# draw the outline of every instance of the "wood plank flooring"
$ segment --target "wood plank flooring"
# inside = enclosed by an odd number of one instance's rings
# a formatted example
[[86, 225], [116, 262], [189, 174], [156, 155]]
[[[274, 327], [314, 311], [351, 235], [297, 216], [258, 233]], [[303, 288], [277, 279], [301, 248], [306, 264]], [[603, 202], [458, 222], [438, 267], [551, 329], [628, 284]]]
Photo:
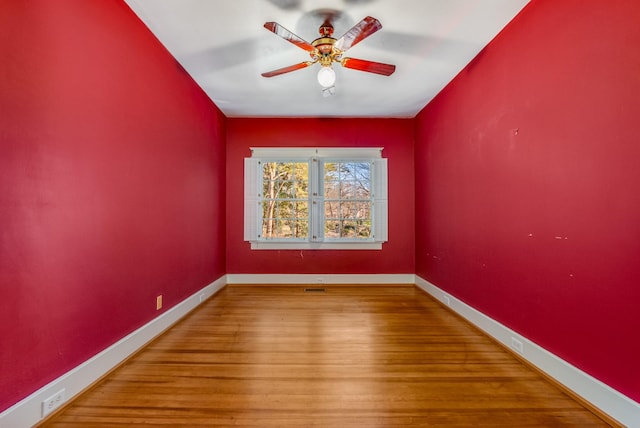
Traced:
[[41, 426], [50, 427], [224, 427], [467, 427], [600, 427], [608, 425], [467, 323], [414, 286], [325, 286], [326, 292], [304, 292], [305, 286], [233, 286], [227, 286], [195, 311]]

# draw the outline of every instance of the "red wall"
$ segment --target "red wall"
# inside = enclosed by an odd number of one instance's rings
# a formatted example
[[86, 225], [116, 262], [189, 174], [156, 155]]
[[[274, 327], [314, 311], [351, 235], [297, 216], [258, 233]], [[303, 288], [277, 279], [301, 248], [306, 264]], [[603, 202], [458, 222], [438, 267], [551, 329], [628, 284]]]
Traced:
[[[68, 0], [62, 8], [57, 1], [0, 2], [2, 66], [0, 70], [0, 285], [0, 412], [157, 316], [155, 297], [164, 294], [164, 311], [226, 273], [416, 273], [639, 402], [640, 373], [637, 369], [640, 288], [636, 284], [640, 271], [640, 193], [635, 188], [640, 179], [640, 149], [634, 125], [640, 115], [639, 3], [630, 1], [536, 0], [414, 120], [368, 119], [226, 119], [121, 1]], [[251, 251], [242, 238], [242, 160], [253, 146], [382, 146], [389, 160], [390, 238], [381, 251]]]
[[640, 1], [534, 0], [416, 119], [416, 273], [633, 399], [640, 402], [639, 340], [640, 264], [640, 143], [636, 126], [640, 117]]
[[0, 321], [0, 412], [159, 315], [155, 308], [156, 295], [164, 294], [164, 311], [225, 274], [224, 227], [225, 158], [224, 117], [133, 14], [122, 1], [0, 1], [1, 54], [0, 81]]
[[[308, 274], [312, 273], [341, 274], [389, 274], [414, 272], [414, 184], [413, 157], [413, 124], [412, 120], [376, 119], [259, 119], [231, 118], [227, 122], [227, 272], [233, 274]], [[388, 158], [389, 194], [389, 241], [383, 244], [383, 250], [345, 250], [339, 251], [317, 250], [293, 251], [251, 250], [248, 242], [243, 241], [243, 158], [251, 156], [250, 147], [271, 147], [275, 146], [291, 147], [384, 147], [383, 156]]]

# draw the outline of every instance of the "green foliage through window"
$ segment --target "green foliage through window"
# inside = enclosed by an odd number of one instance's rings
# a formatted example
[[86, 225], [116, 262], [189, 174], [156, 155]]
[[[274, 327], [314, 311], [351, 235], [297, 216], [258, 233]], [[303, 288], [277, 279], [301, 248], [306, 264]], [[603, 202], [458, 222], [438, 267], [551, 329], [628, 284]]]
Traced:
[[372, 228], [371, 215], [372, 211], [371, 176], [372, 162], [357, 162], [324, 162], [324, 238], [333, 239], [347, 238], [354, 239], [371, 239]]
[[267, 239], [275, 239], [290, 238], [309, 239], [309, 205], [308, 180], [309, 162], [263, 162], [262, 167], [263, 198], [262, 203], [262, 238]]

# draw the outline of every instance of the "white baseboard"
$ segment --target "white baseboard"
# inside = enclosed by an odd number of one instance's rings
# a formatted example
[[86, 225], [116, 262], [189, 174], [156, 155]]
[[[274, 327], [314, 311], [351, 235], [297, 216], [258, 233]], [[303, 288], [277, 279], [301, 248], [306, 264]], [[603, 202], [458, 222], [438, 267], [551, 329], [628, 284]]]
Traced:
[[227, 283], [230, 284], [337, 284], [415, 284], [415, 274], [283, 274], [227, 274]]
[[69, 401], [164, 331], [208, 298], [223, 288], [226, 283], [226, 276], [222, 277], [200, 290], [145, 325], [98, 354], [66, 373], [6, 410], [0, 413], [0, 427], [7, 428], [21, 428], [30, 427], [42, 420], [42, 402], [60, 391], [64, 389], [64, 402]]
[[[42, 402], [60, 390], [65, 389], [65, 401], [69, 401], [192, 310], [227, 284], [414, 284], [433, 296], [502, 344], [513, 349], [529, 362], [611, 417], [630, 428], [640, 428], [640, 404], [587, 374], [503, 325], [483, 314], [418, 276], [412, 274], [370, 275], [329, 275], [325, 274], [275, 275], [231, 274], [222, 277], [100, 353], [58, 378], [0, 414], [0, 426], [4, 428], [21, 428], [30, 427], [42, 420]], [[512, 346], [512, 338], [521, 343], [522, 353]]]
[[640, 428], [640, 404], [596, 379], [510, 329], [459, 300], [427, 281], [416, 275], [415, 280], [416, 285], [437, 299], [467, 320], [504, 345], [510, 348], [530, 363], [614, 419], [630, 428]]

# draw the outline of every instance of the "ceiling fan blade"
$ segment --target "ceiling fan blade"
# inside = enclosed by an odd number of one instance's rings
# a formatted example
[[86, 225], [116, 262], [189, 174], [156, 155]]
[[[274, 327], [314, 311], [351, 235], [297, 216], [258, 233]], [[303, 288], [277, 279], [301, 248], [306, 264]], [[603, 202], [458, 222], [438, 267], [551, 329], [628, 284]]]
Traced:
[[311, 52], [315, 49], [312, 45], [303, 39], [286, 29], [286, 28], [275, 22], [267, 22], [263, 25], [267, 30], [271, 31], [275, 34], [306, 51]]
[[282, 68], [268, 72], [260, 74], [264, 77], [272, 77], [305, 68], [315, 63], [314, 61], [308, 61]]
[[381, 23], [376, 19], [370, 16], [367, 16], [349, 30], [339, 39], [335, 42], [335, 47], [343, 51], [345, 51], [354, 46], [358, 43], [376, 32], [382, 28]]
[[353, 58], [345, 58], [341, 61], [342, 67], [378, 74], [388, 76], [394, 73], [396, 66], [394, 65], [382, 63], [359, 59]]

